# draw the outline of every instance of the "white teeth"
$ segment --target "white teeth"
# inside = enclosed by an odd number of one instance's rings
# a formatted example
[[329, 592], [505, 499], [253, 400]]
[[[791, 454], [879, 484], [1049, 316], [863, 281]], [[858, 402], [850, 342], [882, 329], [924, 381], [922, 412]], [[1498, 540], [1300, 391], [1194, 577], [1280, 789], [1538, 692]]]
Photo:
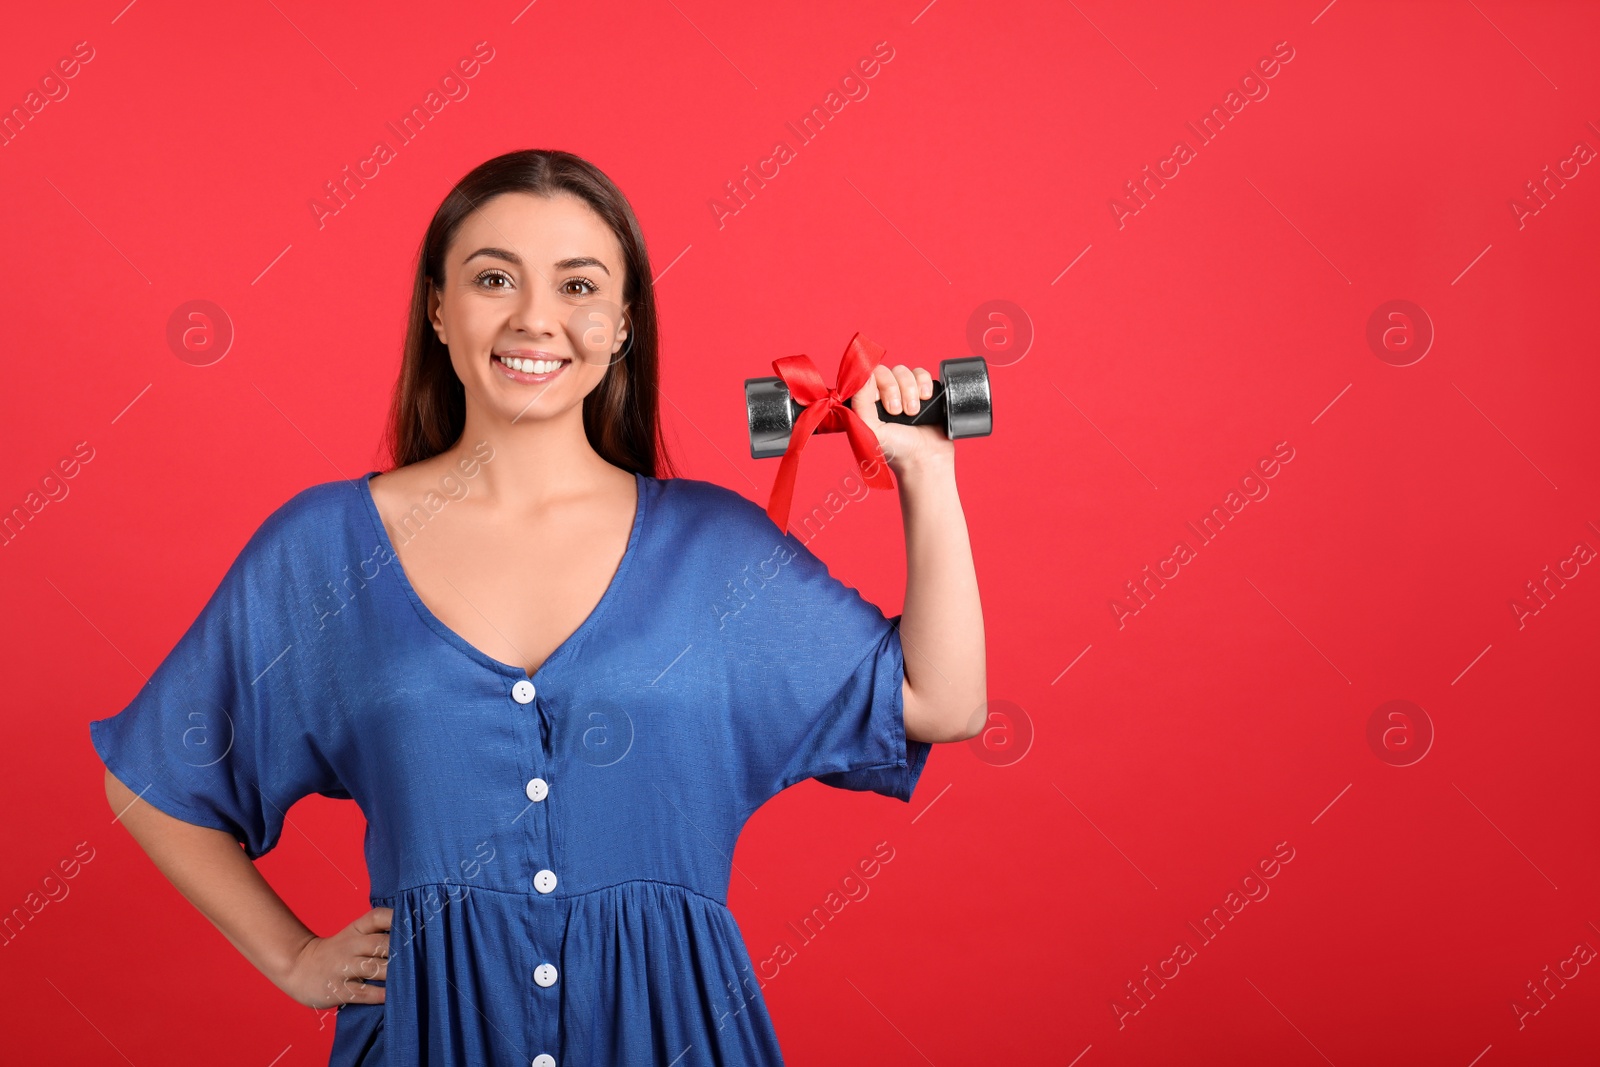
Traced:
[[503, 356], [499, 359], [509, 367], [522, 373], [539, 374], [549, 373], [561, 367], [564, 361], [554, 360], [532, 360], [519, 357]]

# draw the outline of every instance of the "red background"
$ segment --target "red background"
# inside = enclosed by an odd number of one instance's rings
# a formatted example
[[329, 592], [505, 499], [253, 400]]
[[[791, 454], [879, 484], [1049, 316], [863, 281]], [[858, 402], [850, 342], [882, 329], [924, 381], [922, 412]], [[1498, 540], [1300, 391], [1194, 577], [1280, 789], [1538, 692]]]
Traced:
[[[0, 912], [20, 907], [80, 841], [94, 856], [0, 951], [8, 1059], [63, 1063], [325, 1063], [333, 1028], [277, 991], [172, 889], [108, 812], [86, 724], [122, 707], [184, 631], [251, 530], [301, 487], [374, 469], [420, 233], [450, 184], [483, 159], [521, 147], [563, 147], [596, 161], [631, 197], [649, 241], [662, 306], [666, 418], [682, 470], [765, 502], [777, 463], [749, 460], [739, 392], [779, 355], [808, 352], [829, 375], [857, 329], [912, 366], [967, 355], [969, 321], [988, 300], [1016, 305], [990, 336], [996, 432], [959, 445], [958, 474], [982, 586], [996, 733], [935, 750], [911, 805], [804, 782], [760, 810], [740, 840], [730, 900], [758, 963], [783, 939], [797, 950], [764, 989], [790, 1063], [1200, 1063], [1494, 1065], [1593, 1062], [1600, 979], [1588, 965], [1521, 1023], [1511, 1005], [1583, 943], [1600, 949], [1594, 651], [1600, 578], [1586, 565], [1520, 626], [1511, 602], [1582, 543], [1599, 549], [1593, 321], [1600, 173], [1562, 160], [1599, 147], [1594, 8], [1575, 3], [1020, 4], [910, 3], [368, 4], [109, 4], [10, 11], [0, 42], [0, 106], [9, 111], [85, 39], [94, 56], [0, 153], [9, 341], [0, 504], [8, 513], [85, 440], [94, 457], [0, 553], [7, 683]], [[262, 869], [312, 929], [330, 933], [368, 907], [356, 806], [312, 797]], [[891, 615], [904, 594], [904, 551], [893, 492], [844, 509], [811, 547]], [[322, 226], [308, 204], [482, 40], [495, 50], [469, 88]], [[179, 360], [165, 338], [175, 308], [197, 298], [217, 303], [237, 334], [224, 359], [204, 368]], [[1420, 306], [1437, 335], [1420, 361], [1397, 367], [1367, 343], [1368, 320], [1396, 298]], [[1187, 530], [1282, 441], [1295, 458], [1204, 548]], [[819, 104], [879, 41], [894, 55], [813, 142], [799, 147], [785, 125]], [[789, 929], [881, 841], [895, 857], [812, 943]], [[1209, 145], [1188, 130], [1282, 41], [1294, 54]], [[1294, 855], [1210, 944], [1191, 929], [1283, 841]], [[1182, 538], [1198, 555], [1121, 626], [1109, 604]], [[796, 157], [721, 225], [710, 203], [782, 138]], [[1197, 155], [1120, 226], [1111, 201], [1183, 138]], [[850, 468], [843, 438], [808, 449], [795, 512], [820, 501]], [[1183, 941], [1197, 954], [1137, 1012], [1127, 986]], [[1388, 746], [1369, 743], [1369, 720], [1391, 699], [1422, 708]], [[1540, 205], [1525, 188], [1549, 165], [1571, 176]], [[1436, 737], [1420, 762], [1394, 765], [1426, 717]]]

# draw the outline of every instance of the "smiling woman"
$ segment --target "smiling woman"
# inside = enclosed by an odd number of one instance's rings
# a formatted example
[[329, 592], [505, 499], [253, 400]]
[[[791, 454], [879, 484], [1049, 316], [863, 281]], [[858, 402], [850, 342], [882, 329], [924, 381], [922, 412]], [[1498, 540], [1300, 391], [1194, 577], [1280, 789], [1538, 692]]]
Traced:
[[[744, 997], [753, 965], [727, 900], [736, 843], [749, 815], [786, 787], [805, 780], [909, 801], [935, 741], [966, 739], [983, 719], [983, 642], [970, 549], [955, 492], [950, 443], [937, 429], [878, 422], [879, 387], [890, 411], [917, 410], [928, 371], [879, 366], [852, 403], [891, 451], [907, 518], [907, 612], [889, 620], [753, 502], [719, 484], [660, 474], [655, 307], [646, 248], [628, 202], [593, 165], [562, 151], [523, 151], [489, 161], [465, 176], [439, 206], [422, 244], [388, 434], [393, 469], [305, 488], [268, 517], [239, 554], [194, 624], [122, 713], [90, 724], [114, 811], [165, 874], [281, 990], [308, 1007], [339, 1005], [331, 1065], [410, 1064], [556, 1067], [664, 1062], [759, 1067], [783, 1062], [760, 992]], [[356, 801], [365, 815], [371, 909], [327, 938], [307, 929], [251, 865], [279, 842], [291, 805], [312, 793]], [[478, 466], [472, 491], [431, 514], [425, 537], [404, 537], [413, 507], [482, 446], [495, 458]], [[784, 562], [734, 614], [705, 611], [743, 566], [777, 551]], [[316, 616], [304, 605], [353, 562], [361, 593]], [[938, 665], [935, 681], [914, 684], [905, 648]]]
[[[657, 455], [666, 455], [656, 416], [658, 360], [655, 300], [646, 246], [636, 218], [620, 192], [600, 171], [566, 152], [528, 152], [499, 157], [480, 166], [445, 197], [428, 229], [414, 285], [400, 380], [390, 409], [390, 445], [397, 467], [437, 455], [458, 441], [473, 410], [523, 418], [554, 417], [568, 406], [561, 398], [582, 399], [582, 425], [595, 452], [617, 466], [655, 473]], [[509, 389], [507, 383], [541, 385], [517, 379], [521, 362], [541, 356], [581, 362], [573, 379], [540, 403], [546, 389]], [[501, 365], [499, 355], [518, 362]]]

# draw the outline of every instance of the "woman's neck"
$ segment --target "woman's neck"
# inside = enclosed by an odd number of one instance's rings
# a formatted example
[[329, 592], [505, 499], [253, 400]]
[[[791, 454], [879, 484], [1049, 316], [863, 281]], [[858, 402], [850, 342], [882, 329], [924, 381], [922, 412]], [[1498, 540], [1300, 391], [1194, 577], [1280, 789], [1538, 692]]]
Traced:
[[594, 450], [583, 429], [581, 405], [555, 419], [488, 425], [472, 417], [470, 410], [461, 438], [435, 460], [456, 468], [461, 461], [478, 465], [473, 479], [475, 496], [489, 505], [539, 510], [551, 501], [587, 495], [618, 471]]

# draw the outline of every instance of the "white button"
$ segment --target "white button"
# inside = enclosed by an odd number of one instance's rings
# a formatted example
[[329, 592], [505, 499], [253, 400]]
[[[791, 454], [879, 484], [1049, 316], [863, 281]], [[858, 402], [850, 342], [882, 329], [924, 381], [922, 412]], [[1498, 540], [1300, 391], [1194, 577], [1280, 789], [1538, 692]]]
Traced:
[[532, 702], [536, 694], [536, 690], [533, 684], [525, 678], [516, 682], [512, 689], [512, 696], [518, 703], [527, 704]]
[[554, 1058], [548, 1054], [541, 1054], [532, 1061], [532, 1067], [556, 1067], [556, 1062]]
[[541, 778], [536, 777], [529, 781], [526, 787], [526, 793], [530, 800], [536, 802], [542, 801], [548, 794], [549, 790], [547, 783]]
[[549, 987], [556, 982], [558, 973], [556, 967], [547, 963], [539, 965], [535, 970], [534, 977], [536, 984], [542, 987]]
[[557, 880], [554, 872], [548, 869], [542, 869], [534, 876], [534, 886], [539, 893], [549, 893], [555, 888]]

